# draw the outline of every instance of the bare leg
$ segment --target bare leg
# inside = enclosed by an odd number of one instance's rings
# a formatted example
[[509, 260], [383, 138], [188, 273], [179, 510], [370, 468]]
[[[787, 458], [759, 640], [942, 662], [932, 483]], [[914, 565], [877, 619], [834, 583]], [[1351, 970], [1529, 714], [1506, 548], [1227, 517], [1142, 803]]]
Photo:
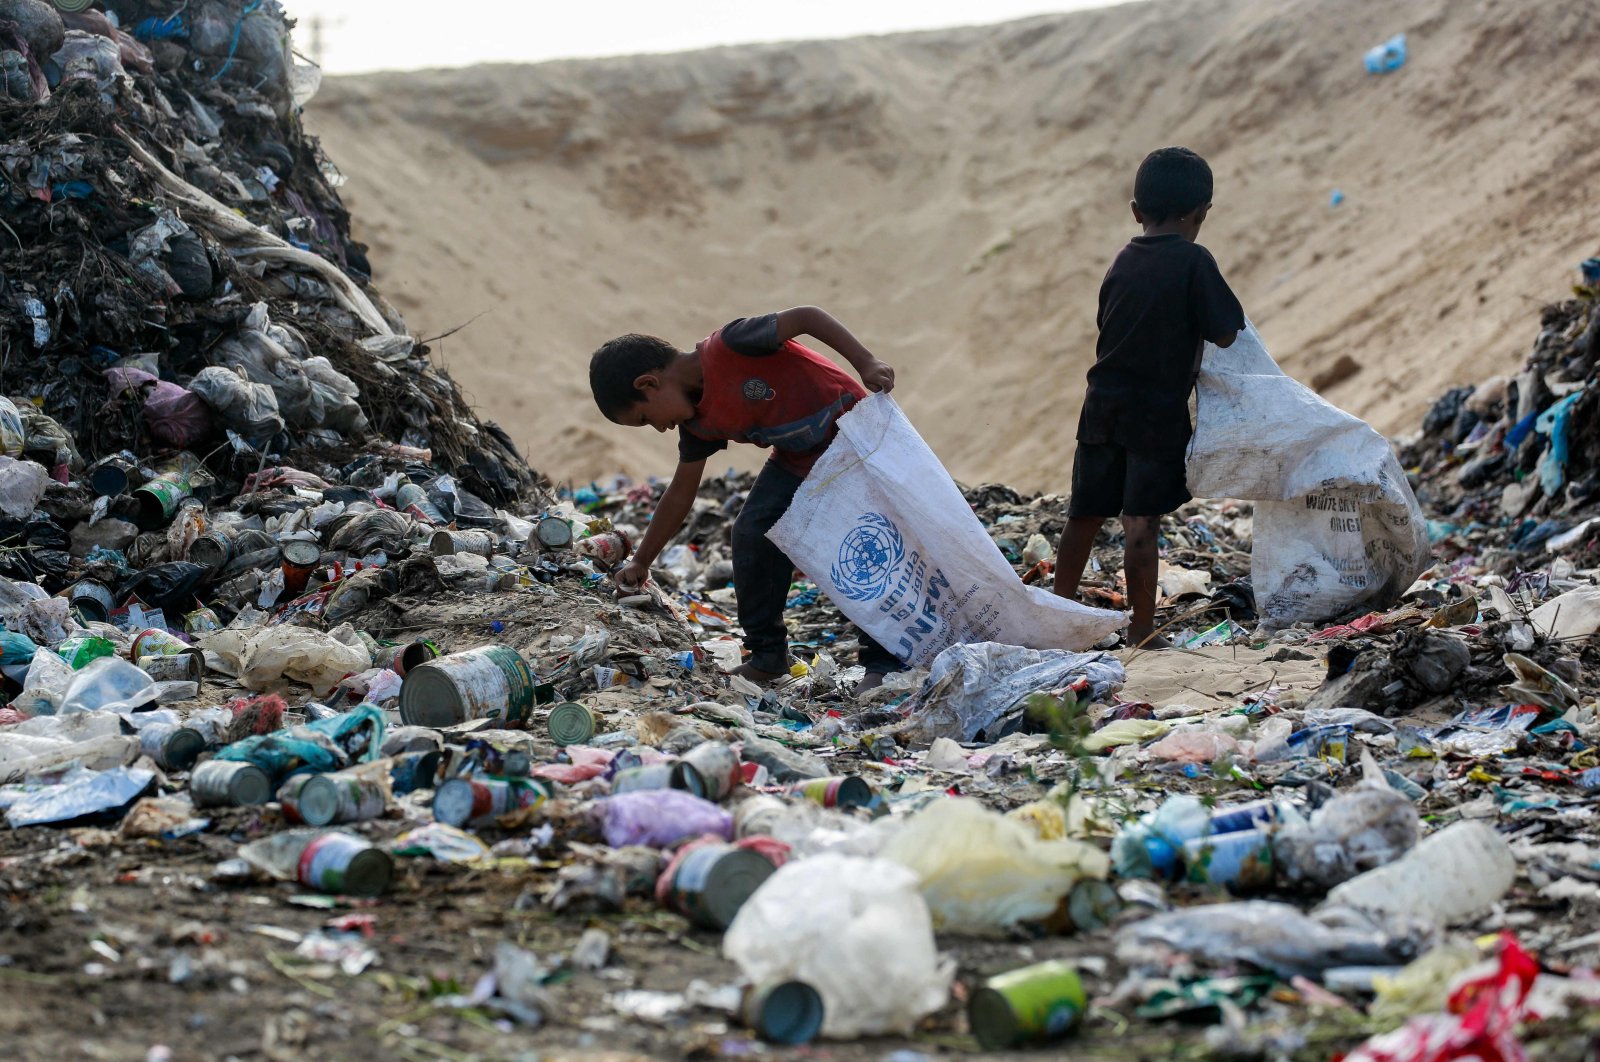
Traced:
[[1124, 514], [1122, 518], [1125, 538], [1125, 569], [1129, 602], [1132, 612], [1128, 637], [1129, 645], [1136, 647], [1143, 643], [1145, 648], [1171, 648], [1171, 643], [1159, 636], [1151, 637], [1154, 627], [1154, 613], [1157, 590], [1159, 516], [1132, 516]]
[[1091, 556], [1094, 540], [1104, 522], [1104, 517], [1074, 517], [1069, 519], [1061, 537], [1054, 577], [1053, 588], [1055, 595], [1076, 600], [1081, 579]]

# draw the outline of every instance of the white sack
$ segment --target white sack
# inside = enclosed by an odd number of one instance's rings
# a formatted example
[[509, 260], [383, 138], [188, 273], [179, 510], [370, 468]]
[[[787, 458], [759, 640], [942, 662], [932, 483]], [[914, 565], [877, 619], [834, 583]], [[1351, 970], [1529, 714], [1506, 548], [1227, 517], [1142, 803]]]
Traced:
[[910, 666], [923, 666], [954, 643], [996, 642], [1027, 647], [1082, 650], [1126, 624], [1122, 613], [1086, 607], [1021, 582], [938, 460], [888, 395], [869, 395], [838, 421], [839, 435], [806, 478], [789, 509], [767, 536], [832, 599], [846, 616]]
[[1251, 577], [1259, 615], [1267, 628], [1280, 628], [1298, 621], [1318, 622], [1358, 608], [1384, 608], [1407, 589], [1430, 561], [1425, 519], [1388, 440], [1364, 422], [1325, 401], [1307, 387], [1283, 374], [1250, 324], [1232, 345], [1224, 350], [1207, 343], [1199, 376], [1196, 427], [1187, 458], [1188, 489], [1194, 496], [1255, 501]]

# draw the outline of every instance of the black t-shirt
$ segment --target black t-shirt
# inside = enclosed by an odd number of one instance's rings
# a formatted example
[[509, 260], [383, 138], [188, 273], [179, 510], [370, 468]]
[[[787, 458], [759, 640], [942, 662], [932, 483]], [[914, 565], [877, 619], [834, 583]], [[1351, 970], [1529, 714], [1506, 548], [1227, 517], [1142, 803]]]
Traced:
[[1113, 442], [1137, 452], [1168, 452], [1186, 447], [1191, 431], [1187, 407], [1205, 343], [1244, 330], [1243, 309], [1224, 279], [1208, 250], [1175, 234], [1135, 238], [1119, 252], [1104, 280], [1099, 294], [1097, 360], [1088, 373], [1088, 387], [1077, 433], [1078, 440], [1092, 443]]
[[[752, 357], [767, 356], [775, 353], [784, 346], [777, 338], [777, 313], [769, 313], [762, 316], [739, 318], [724, 325], [719, 334], [723, 343], [739, 354]], [[708, 440], [692, 434], [685, 427], [679, 427], [679, 460], [684, 463], [693, 463], [706, 460], [716, 453], [727, 448], [727, 440]]]

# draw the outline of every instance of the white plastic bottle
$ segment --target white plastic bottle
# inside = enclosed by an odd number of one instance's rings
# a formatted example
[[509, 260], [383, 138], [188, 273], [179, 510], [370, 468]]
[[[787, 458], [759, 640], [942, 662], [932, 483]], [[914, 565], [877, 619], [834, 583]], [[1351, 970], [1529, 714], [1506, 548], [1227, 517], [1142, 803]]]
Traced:
[[1328, 895], [1328, 903], [1348, 905], [1368, 910], [1426, 918], [1441, 926], [1459, 923], [1488, 908], [1506, 894], [1516, 878], [1516, 859], [1506, 841], [1491, 827], [1478, 821], [1464, 821], [1452, 825], [1424, 839], [1402, 859], [1360, 875], [1334, 888]]

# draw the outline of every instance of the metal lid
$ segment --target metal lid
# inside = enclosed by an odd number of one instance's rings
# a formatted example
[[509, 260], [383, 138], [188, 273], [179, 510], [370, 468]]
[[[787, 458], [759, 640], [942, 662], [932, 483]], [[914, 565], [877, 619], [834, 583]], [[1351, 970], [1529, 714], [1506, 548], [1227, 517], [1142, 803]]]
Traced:
[[432, 665], [425, 664], [408, 671], [403, 679], [399, 701], [399, 712], [405, 724], [440, 728], [461, 723], [466, 716], [465, 706], [460, 692], [451, 677]]
[[764, 985], [751, 989], [745, 1011], [747, 1023], [765, 1040], [782, 1045], [798, 1045], [810, 1042], [820, 1033], [825, 1014], [824, 1004], [819, 993], [811, 985], [798, 981], [787, 981], [768, 986]]
[[550, 737], [557, 745], [565, 746], [585, 743], [593, 737], [596, 729], [595, 717], [590, 709], [580, 703], [566, 702], [554, 706], [550, 711], [546, 727]]
[[320, 558], [321, 554], [320, 546], [316, 543], [301, 539], [290, 539], [281, 543], [280, 549], [284, 562], [297, 567], [307, 567], [314, 566]]
[[573, 536], [571, 525], [564, 518], [553, 516], [546, 516], [539, 521], [536, 530], [536, 535], [540, 543], [549, 548], [565, 548], [571, 544]]
[[278, 800], [285, 804], [293, 804], [294, 813], [306, 824], [312, 826], [323, 826], [333, 823], [339, 814], [339, 791], [337, 786], [327, 775], [298, 775], [286, 781], [279, 791]]
[[342, 893], [355, 896], [377, 896], [387, 891], [393, 875], [393, 860], [387, 852], [373, 847], [368, 847], [352, 855], [344, 870]]
[[435, 821], [459, 828], [470, 820], [476, 797], [472, 781], [466, 778], [453, 778], [439, 785], [435, 792], [432, 805]]

